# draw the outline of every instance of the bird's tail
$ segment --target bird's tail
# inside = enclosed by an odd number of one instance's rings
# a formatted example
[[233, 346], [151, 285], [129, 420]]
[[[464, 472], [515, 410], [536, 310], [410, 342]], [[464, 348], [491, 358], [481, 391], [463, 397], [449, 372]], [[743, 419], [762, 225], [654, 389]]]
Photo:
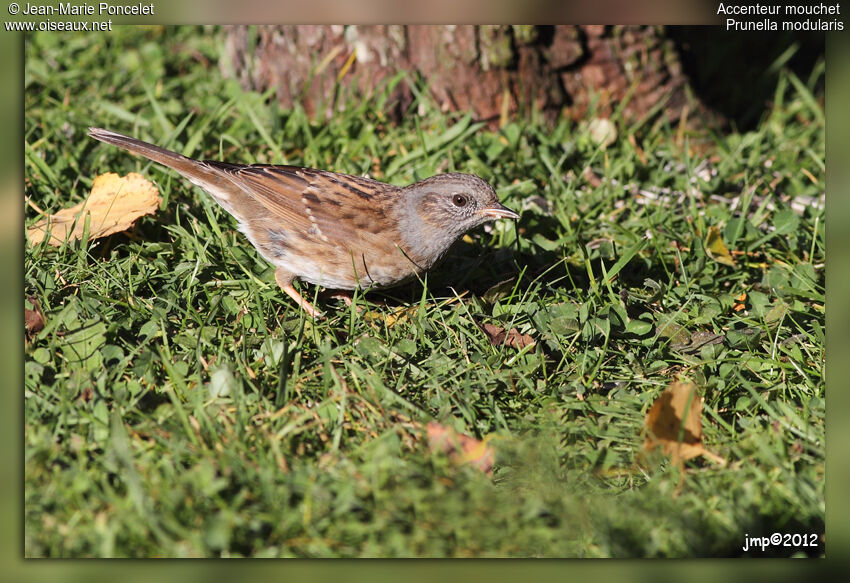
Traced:
[[115, 132], [105, 129], [90, 127], [88, 131], [88, 135], [103, 142], [122, 148], [173, 169], [207, 192], [229, 212], [234, 214], [229, 199], [228, 190], [232, 191], [232, 184], [225, 174], [208, 163], [190, 158], [173, 151]]
[[177, 153], [143, 141], [105, 129], [91, 127], [88, 131], [88, 135], [100, 141], [114, 145], [157, 162], [182, 173], [190, 173], [197, 165], [197, 161]]

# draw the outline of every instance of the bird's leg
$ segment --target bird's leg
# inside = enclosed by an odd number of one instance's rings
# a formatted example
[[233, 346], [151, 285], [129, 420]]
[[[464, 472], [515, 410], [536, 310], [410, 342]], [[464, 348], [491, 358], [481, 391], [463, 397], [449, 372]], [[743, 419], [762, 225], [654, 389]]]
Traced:
[[343, 301], [347, 307], [351, 306], [353, 302], [352, 297], [352, 293], [344, 290], [326, 290], [320, 294], [323, 300], [324, 301], [330, 299], [335, 299]]
[[281, 268], [277, 268], [275, 272], [275, 279], [282, 290], [293, 299], [314, 319], [321, 319], [322, 313], [315, 308], [306, 300], [298, 292], [292, 285], [294, 277], [291, 273]]

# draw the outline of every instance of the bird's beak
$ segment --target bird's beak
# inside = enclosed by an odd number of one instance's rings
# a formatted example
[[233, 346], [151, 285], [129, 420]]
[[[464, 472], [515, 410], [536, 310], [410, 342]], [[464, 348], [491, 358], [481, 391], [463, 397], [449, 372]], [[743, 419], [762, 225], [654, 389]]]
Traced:
[[494, 219], [519, 219], [519, 215], [515, 212], [497, 203], [496, 206], [486, 208], [481, 210], [481, 214]]

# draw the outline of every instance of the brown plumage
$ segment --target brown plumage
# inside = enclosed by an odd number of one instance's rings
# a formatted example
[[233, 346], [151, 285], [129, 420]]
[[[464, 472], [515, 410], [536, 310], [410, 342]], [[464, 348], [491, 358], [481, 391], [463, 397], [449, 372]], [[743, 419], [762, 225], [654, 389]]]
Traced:
[[366, 178], [301, 167], [272, 165], [239, 165], [207, 160], [199, 161], [136, 139], [103, 129], [88, 128], [91, 137], [148, 158], [173, 169], [204, 190], [237, 220], [242, 231], [265, 259], [276, 266], [275, 276], [279, 286], [314, 318], [321, 314], [295, 290], [292, 283], [295, 278], [334, 289], [396, 285], [430, 269], [466, 231], [488, 221], [500, 218], [517, 219], [518, 215], [500, 204], [492, 187], [477, 176], [455, 173], [438, 175], [405, 187], [398, 187]]

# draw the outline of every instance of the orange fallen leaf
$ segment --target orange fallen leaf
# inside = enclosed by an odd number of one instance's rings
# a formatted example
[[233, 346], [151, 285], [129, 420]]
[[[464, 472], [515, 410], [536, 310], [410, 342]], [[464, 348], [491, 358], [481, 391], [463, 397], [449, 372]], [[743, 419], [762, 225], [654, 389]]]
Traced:
[[747, 292], [742, 292], [735, 300], [736, 303], [733, 304], [733, 310], [737, 312], [745, 309], [746, 307], [745, 302], [747, 298]]
[[60, 246], [69, 239], [82, 237], [86, 222], [86, 217], [89, 217], [89, 239], [95, 239], [126, 230], [139, 218], [155, 212], [161, 203], [161, 199], [155, 187], [140, 174], [131, 173], [123, 178], [114, 173], [107, 173], [94, 178], [91, 193], [87, 199], [78, 205], [62, 210], [38, 222], [26, 231], [32, 244], [37, 244], [49, 236], [48, 244], [55, 246]]
[[501, 327], [485, 323], [479, 325], [480, 329], [484, 332], [491, 344], [498, 346], [505, 345], [515, 348], [521, 349], [531, 345], [533, 352], [533, 347], [536, 343], [534, 339], [529, 335], [522, 335], [516, 328], [512, 328], [508, 331]]
[[492, 471], [495, 455], [494, 450], [485, 442], [460, 433], [451, 428], [432, 421], [428, 423], [426, 429], [429, 445], [432, 451], [437, 451], [447, 454], [452, 462], [460, 464], [469, 464], [492, 477]]
[[665, 454], [671, 456], [673, 464], [680, 464], [685, 461], [701, 455], [725, 466], [726, 460], [706, 450], [702, 444], [702, 429], [701, 425], [702, 409], [702, 402], [693, 383], [674, 381], [654, 402], [646, 417], [647, 438], [644, 444], [644, 450], [649, 452], [659, 445]]

